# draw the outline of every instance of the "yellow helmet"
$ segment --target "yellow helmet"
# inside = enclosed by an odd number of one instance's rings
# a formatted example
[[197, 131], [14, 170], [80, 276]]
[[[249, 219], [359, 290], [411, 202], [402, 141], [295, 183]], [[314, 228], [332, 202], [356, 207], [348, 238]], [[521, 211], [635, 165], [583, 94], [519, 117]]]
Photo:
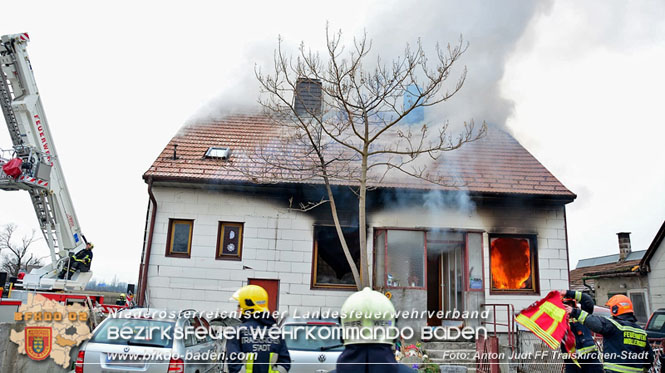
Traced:
[[239, 304], [241, 311], [244, 312], [254, 313], [259, 312], [269, 312], [268, 305], [268, 295], [265, 289], [256, 285], [248, 285], [239, 289], [232, 295], [232, 299], [236, 300]]

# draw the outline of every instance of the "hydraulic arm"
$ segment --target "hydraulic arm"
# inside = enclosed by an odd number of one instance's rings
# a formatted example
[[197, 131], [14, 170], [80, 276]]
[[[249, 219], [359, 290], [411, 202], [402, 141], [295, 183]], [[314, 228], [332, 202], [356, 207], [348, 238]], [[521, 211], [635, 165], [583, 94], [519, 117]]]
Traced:
[[57, 278], [58, 273], [66, 263], [69, 256], [85, 248], [85, 241], [67, 187], [54, 142], [44, 111], [26, 48], [29, 38], [27, 33], [2, 36], [0, 47], [0, 99], [3, 112], [14, 148], [0, 152], [0, 165], [4, 171], [0, 171], [0, 189], [9, 190], [24, 190], [29, 193], [40, 227], [50, 251], [51, 263], [26, 275], [22, 283], [25, 288], [42, 290], [61, 289], [82, 290], [92, 275], [92, 272], [78, 273], [70, 280], [61, 280]]

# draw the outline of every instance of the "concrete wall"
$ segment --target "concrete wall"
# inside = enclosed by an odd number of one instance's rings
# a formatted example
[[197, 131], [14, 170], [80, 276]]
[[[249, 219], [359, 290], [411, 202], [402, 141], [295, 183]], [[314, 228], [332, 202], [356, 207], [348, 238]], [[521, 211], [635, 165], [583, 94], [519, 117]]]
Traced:
[[[596, 305], [604, 305], [610, 297], [609, 294], [622, 293], [626, 293], [631, 290], [647, 290], [648, 288], [649, 281], [646, 276], [629, 276], [625, 277], [603, 278], [596, 279], [595, 296]], [[650, 306], [649, 310], [653, 310]]]
[[[154, 307], [183, 308], [194, 308], [202, 310], [235, 310], [235, 304], [228, 300], [235, 290], [246, 283], [248, 278], [280, 279], [280, 310], [332, 308], [338, 310], [350, 291], [314, 290], [310, 288], [314, 219], [312, 214], [293, 211], [287, 208], [284, 195], [278, 199], [227, 191], [213, 191], [196, 189], [153, 187], [158, 206], [148, 277], [150, 305]], [[440, 207], [435, 211], [422, 207], [422, 203], [406, 205], [390, 203], [368, 212], [369, 232], [381, 227], [468, 229], [483, 231], [484, 279], [485, 287], [484, 300], [474, 296], [473, 302], [514, 304], [517, 311], [541, 297], [540, 295], [491, 295], [489, 289], [489, 233], [537, 234], [538, 260], [541, 295], [568, 287], [568, 271], [564, 214], [564, 206], [535, 206], [528, 204], [516, 204], [509, 206], [485, 205], [470, 209]], [[242, 261], [215, 260], [218, 221], [245, 222]], [[165, 257], [167, 231], [169, 218], [194, 219], [193, 238], [191, 258], [177, 258]], [[405, 309], [427, 310], [425, 291], [420, 295], [397, 295], [394, 299], [396, 306]], [[372, 252], [373, 243], [371, 233], [368, 238], [368, 246]]]
[[650, 283], [649, 295], [650, 309], [652, 312], [659, 308], [665, 308], [665, 240], [663, 240], [651, 259], [650, 263], [651, 271], [648, 275], [649, 285]]

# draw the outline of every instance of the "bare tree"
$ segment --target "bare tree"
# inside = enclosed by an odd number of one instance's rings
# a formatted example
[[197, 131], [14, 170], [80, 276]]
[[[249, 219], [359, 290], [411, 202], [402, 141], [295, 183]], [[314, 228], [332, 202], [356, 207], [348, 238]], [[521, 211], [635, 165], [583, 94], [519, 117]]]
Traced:
[[[290, 181], [319, 183], [325, 186], [327, 200], [301, 204], [301, 209], [307, 210], [324, 203], [329, 203], [336, 231], [358, 288], [369, 286], [369, 264], [367, 248], [366, 217], [367, 191], [389, 182], [409, 178], [432, 184], [461, 186], [455, 178], [439, 172], [440, 156], [484, 135], [486, 128], [484, 124], [476, 131], [472, 122], [466, 123], [456, 136], [448, 134], [448, 123], [443, 119], [423, 121], [415, 125], [405, 123], [409, 114], [447, 101], [461, 89], [466, 76], [466, 67], [462, 68], [459, 76], [449, 88], [445, 84], [454, 66], [468, 47], [461, 37], [458, 43], [441, 50], [437, 44], [434, 58], [429, 60], [419, 40], [414, 49], [407, 44], [403, 56], [386, 64], [379, 57], [369, 70], [365, 66], [371, 52], [371, 43], [366, 34], [355, 40], [348, 51], [342, 46], [342, 32], [333, 33], [326, 27], [326, 52], [323, 57], [306, 49], [302, 43], [295, 59], [285, 54], [280, 37], [274, 56], [274, 70], [269, 73], [254, 70], [263, 92], [259, 102], [279, 130], [274, 140], [262, 144], [248, 154], [251, 166], [240, 171], [260, 183], [275, 183]], [[349, 186], [357, 197], [360, 256], [359, 273], [343, 234], [333, 191], [335, 185]], [[322, 105], [312, 105], [310, 101], [317, 93], [303, 91], [302, 81], [320, 86]]]
[[0, 252], [5, 251], [10, 251], [5, 253], [2, 264], [0, 268], [11, 276], [17, 276], [19, 272], [28, 270], [32, 266], [42, 266], [41, 259], [29, 252], [29, 247], [37, 240], [34, 229], [30, 235], [27, 235], [18, 240], [13, 239], [17, 229], [15, 224], [9, 224], [4, 226], [2, 232], [0, 232]]

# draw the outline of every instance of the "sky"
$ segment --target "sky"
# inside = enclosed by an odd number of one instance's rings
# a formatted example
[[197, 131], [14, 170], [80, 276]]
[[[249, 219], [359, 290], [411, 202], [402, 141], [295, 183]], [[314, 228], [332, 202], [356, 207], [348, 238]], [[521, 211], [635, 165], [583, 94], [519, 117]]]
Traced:
[[[365, 31], [373, 41], [373, 52], [391, 59], [420, 37], [427, 50], [462, 38], [470, 44], [461, 62], [468, 67], [468, 78], [461, 93], [440, 110], [452, 121], [485, 121], [507, 129], [565, 185], [579, 196], [567, 209], [571, 269], [581, 258], [618, 253], [617, 231], [631, 232], [633, 250], [646, 249], [665, 218], [665, 166], [662, 89], [665, 84], [665, 5], [659, 1], [532, 1], [473, 2], [457, 1], [336, 1], [334, 6], [312, 1], [234, 3], [194, 1], [182, 5], [148, 1], [80, 2], [2, 2], [6, 17], [0, 25], [0, 34], [30, 33], [29, 54], [50, 126], [83, 232], [95, 245], [94, 272], [96, 278], [137, 281], [148, 199], [147, 188], [141, 177], [173, 135], [187, 122], [245, 108], [257, 101], [258, 88], [253, 68], [268, 69], [280, 34], [291, 51], [301, 42], [317, 51], [324, 46], [326, 21], [333, 30], [342, 29], [347, 41]], [[16, 223], [24, 235], [39, 227], [26, 192], [0, 192], [0, 224]], [[11, 148], [8, 132], [0, 130], [0, 148]], [[43, 239], [33, 247], [38, 256], [49, 255]]]

